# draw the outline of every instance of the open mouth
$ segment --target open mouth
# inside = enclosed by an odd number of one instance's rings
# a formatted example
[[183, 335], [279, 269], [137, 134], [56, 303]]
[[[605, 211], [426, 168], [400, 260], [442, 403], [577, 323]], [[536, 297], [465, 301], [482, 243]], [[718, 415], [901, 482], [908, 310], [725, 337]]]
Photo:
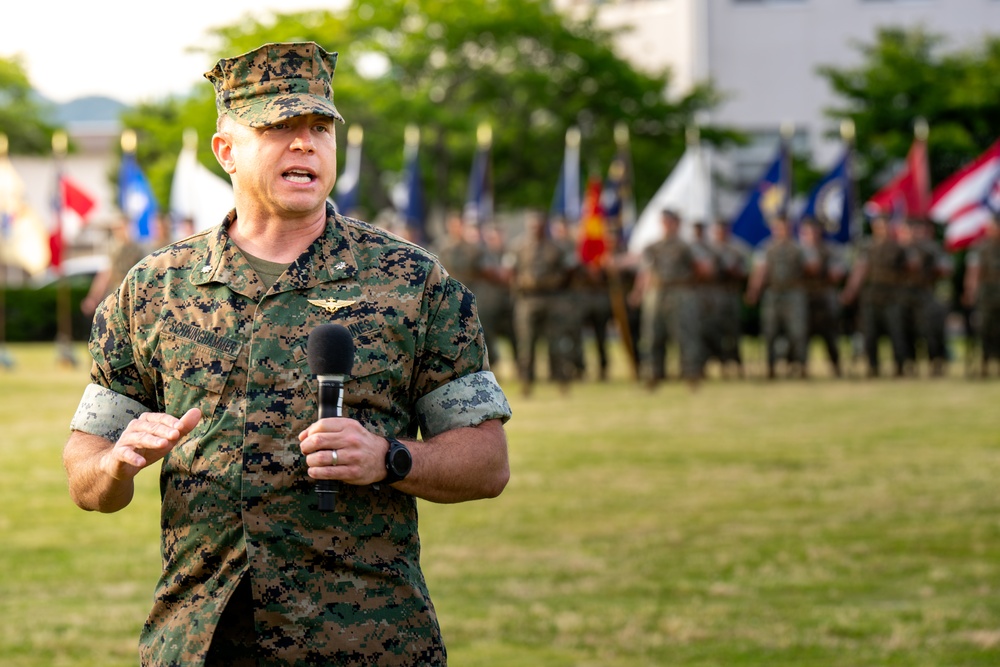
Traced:
[[316, 178], [316, 176], [308, 171], [296, 169], [286, 171], [281, 175], [287, 180], [296, 183], [312, 183]]

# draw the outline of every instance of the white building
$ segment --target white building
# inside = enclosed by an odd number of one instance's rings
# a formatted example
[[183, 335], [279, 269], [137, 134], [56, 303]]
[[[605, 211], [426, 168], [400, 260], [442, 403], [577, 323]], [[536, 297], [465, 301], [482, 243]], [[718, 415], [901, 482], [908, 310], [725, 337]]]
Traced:
[[1000, 33], [1000, 0], [614, 0], [562, 0], [559, 4], [574, 12], [597, 10], [598, 24], [608, 28], [629, 27], [616, 43], [620, 54], [640, 67], [658, 69], [668, 66], [674, 74], [670, 94], [684, 93], [695, 83], [710, 80], [728, 97], [709, 118], [712, 123], [739, 128], [755, 136], [755, 145], [737, 156], [738, 179], [743, 180], [772, 155], [782, 123], [792, 123], [796, 129], [796, 141], [807, 142], [819, 167], [833, 162], [838, 147], [827, 136], [834, 126], [823, 110], [839, 103], [824, 79], [816, 73], [820, 65], [853, 66], [860, 63], [861, 55], [855, 45], [872, 43], [879, 27], [924, 27], [928, 32], [945, 36], [944, 49], [953, 50], [980, 44], [987, 33]]

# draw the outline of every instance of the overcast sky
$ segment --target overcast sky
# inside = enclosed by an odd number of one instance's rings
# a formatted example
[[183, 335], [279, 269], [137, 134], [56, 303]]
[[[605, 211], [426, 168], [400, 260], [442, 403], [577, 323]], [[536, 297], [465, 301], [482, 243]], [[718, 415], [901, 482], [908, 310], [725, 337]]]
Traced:
[[232, 24], [248, 13], [262, 19], [274, 10], [284, 12], [328, 8], [344, 4], [335, 0], [172, 0], [151, 4], [135, 0], [92, 0], [88, 2], [7, 0], [0, 23], [0, 57], [20, 55], [32, 85], [44, 95], [56, 102], [64, 102], [85, 95], [104, 95], [129, 103], [162, 97], [171, 93], [187, 93], [193, 85], [203, 81], [202, 74], [214, 65], [205, 53], [188, 53], [189, 48], [205, 44], [208, 29]]

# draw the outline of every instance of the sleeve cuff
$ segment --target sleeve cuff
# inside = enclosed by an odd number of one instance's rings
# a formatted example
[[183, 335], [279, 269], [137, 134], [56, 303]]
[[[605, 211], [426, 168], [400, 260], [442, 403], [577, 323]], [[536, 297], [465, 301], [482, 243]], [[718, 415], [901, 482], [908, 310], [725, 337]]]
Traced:
[[422, 436], [426, 439], [455, 428], [475, 426], [488, 420], [500, 419], [504, 422], [508, 421], [512, 414], [508, 402], [493, 373], [489, 371], [481, 371], [452, 380], [417, 400], [416, 410]]
[[71, 429], [102, 437], [112, 442], [116, 442], [130, 422], [149, 410], [145, 405], [102, 386], [90, 383], [87, 387], [70, 424]]

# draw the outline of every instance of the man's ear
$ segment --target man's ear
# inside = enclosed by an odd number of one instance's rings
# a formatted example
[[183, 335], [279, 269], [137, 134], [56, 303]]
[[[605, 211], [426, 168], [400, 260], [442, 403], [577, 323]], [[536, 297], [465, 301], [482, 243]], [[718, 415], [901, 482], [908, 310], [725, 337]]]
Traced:
[[235, 172], [235, 161], [233, 158], [233, 152], [232, 141], [230, 135], [217, 132], [212, 136], [212, 150], [217, 160], [227, 173], [232, 174]]

